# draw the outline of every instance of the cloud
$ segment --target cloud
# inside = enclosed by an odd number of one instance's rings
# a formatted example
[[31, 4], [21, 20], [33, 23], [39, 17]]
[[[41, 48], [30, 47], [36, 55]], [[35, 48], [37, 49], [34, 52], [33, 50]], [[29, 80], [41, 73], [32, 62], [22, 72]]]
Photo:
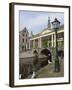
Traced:
[[47, 15], [41, 16], [43, 15], [40, 15], [35, 18], [33, 18], [29, 19], [27, 23], [25, 23], [29, 26], [35, 27], [38, 26], [42, 25], [46, 23], [48, 19], [48, 16]]

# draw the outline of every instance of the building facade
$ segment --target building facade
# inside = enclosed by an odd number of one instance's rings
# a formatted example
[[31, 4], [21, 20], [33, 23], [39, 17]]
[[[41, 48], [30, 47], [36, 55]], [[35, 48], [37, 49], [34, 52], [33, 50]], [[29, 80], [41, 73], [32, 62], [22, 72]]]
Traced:
[[24, 29], [19, 32], [19, 50], [22, 51], [26, 50], [29, 46], [29, 33], [26, 27]]

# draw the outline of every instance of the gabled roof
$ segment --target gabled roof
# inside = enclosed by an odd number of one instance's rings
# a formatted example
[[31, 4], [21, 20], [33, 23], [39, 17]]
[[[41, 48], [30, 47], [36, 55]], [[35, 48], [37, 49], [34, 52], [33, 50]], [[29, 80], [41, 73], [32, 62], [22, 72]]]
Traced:
[[19, 32], [28, 32], [28, 31], [26, 27], [25, 27]]

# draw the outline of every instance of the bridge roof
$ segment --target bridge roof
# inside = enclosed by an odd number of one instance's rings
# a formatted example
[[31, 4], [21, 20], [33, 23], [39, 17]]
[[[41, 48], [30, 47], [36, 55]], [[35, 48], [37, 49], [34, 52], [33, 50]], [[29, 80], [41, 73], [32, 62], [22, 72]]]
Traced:
[[[44, 29], [43, 30], [43, 31], [37, 34], [32, 36], [31, 38], [33, 38], [46, 34], [54, 32], [54, 30], [52, 29], [46, 28]], [[64, 25], [61, 25], [59, 29], [57, 30], [59, 31], [63, 29], [64, 29]]]

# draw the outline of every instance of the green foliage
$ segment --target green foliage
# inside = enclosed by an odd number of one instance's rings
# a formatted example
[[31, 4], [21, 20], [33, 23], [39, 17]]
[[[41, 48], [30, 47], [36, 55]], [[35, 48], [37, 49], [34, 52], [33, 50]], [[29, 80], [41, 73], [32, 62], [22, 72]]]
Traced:
[[48, 40], [44, 40], [42, 43], [43, 47], [48, 47]]

